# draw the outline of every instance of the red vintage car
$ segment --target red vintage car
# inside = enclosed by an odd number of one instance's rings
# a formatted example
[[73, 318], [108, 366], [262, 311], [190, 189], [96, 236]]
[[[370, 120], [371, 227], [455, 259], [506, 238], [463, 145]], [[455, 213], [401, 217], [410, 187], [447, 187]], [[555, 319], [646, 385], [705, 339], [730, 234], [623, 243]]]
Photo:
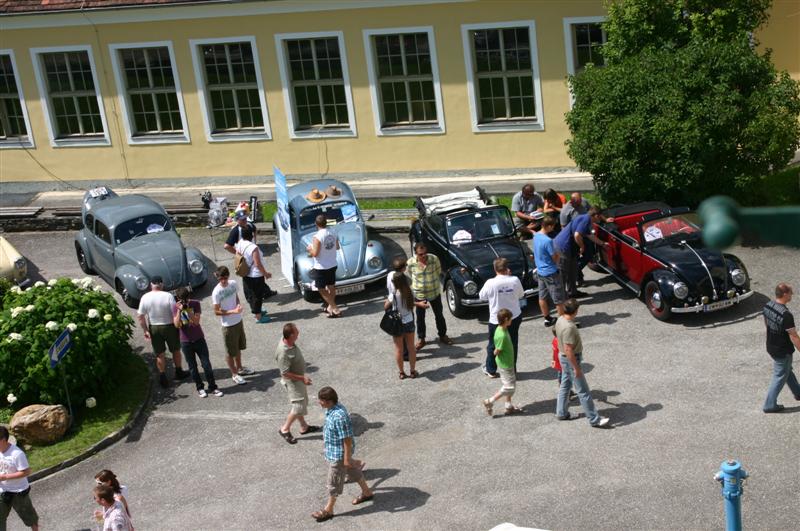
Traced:
[[701, 230], [693, 221], [693, 217], [689, 208], [672, 208], [663, 203], [649, 202], [608, 208], [604, 214], [614, 222], [594, 224], [595, 235], [609, 244], [600, 250], [598, 265], [624, 286], [643, 298], [653, 316], [660, 320], [668, 320], [673, 313], [696, 313], [716, 311], [736, 304], [752, 295], [747, 269], [738, 257], [705, 247], [701, 235]]

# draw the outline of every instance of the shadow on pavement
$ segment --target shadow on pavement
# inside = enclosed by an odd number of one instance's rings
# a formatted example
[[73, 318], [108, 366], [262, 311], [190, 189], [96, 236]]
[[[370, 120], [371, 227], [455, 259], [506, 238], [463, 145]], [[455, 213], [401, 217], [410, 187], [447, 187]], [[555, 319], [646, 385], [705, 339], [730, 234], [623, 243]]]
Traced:
[[584, 313], [579, 316], [578, 321], [580, 322], [581, 328], [587, 328], [598, 325], [610, 325], [615, 323], [622, 318], [630, 317], [631, 313], [627, 312], [623, 312], [611, 315], [605, 312], [597, 312], [595, 313]]
[[381, 512], [393, 513], [411, 511], [423, 506], [430, 499], [430, 494], [413, 487], [389, 486], [383, 486], [384, 482], [398, 474], [398, 469], [368, 469], [364, 469], [364, 475], [368, 483], [372, 483], [369, 487], [376, 493], [373, 501], [357, 509], [342, 513], [337, 513], [337, 517], [346, 516], [359, 516]]
[[353, 426], [354, 436], [360, 436], [365, 432], [371, 429], [378, 429], [384, 426], [384, 422], [370, 422], [362, 416], [356, 413], [351, 413], [350, 415]]
[[448, 366], [444, 366], [437, 369], [423, 372], [420, 372], [419, 377], [428, 379], [434, 382], [439, 382], [455, 378], [458, 374], [463, 373], [476, 368], [480, 366], [480, 363], [474, 362], [459, 362]]
[[255, 371], [254, 374], [245, 377], [247, 384], [243, 385], [239, 385], [232, 383], [230, 372], [227, 368], [214, 370], [214, 375], [218, 385], [226, 395], [245, 393], [253, 391], [258, 392], [265, 392], [275, 385], [280, 378], [280, 372], [276, 369], [271, 369], [263, 371]]

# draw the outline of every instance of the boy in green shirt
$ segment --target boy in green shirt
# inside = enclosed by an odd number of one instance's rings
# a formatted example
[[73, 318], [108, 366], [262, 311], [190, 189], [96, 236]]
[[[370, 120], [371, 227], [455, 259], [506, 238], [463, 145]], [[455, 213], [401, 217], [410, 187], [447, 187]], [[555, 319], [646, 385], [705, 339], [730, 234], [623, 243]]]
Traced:
[[494, 333], [495, 359], [502, 384], [501, 389], [492, 397], [482, 401], [484, 408], [489, 416], [493, 416], [493, 403], [505, 396], [505, 414], [509, 415], [523, 412], [523, 409], [513, 406], [512, 397], [515, 393], [516, 375], [514, 367], [514, 350], [508, 329], [512, 322], [514, 316], [510, 310], [503, 308], [497, 312], [498, 326]]

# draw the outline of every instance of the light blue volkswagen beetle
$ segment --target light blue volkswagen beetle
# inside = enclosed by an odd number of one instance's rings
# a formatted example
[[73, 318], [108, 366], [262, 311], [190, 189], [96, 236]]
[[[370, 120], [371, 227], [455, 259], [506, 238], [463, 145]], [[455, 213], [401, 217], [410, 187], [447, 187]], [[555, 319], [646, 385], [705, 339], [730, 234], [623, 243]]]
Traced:
[[133, 195], [119, 196], [109, 188], [101, 187], [88, 191], [84, 196], [82, 210], [82, 228], [75, 236], [75, 247], [77, 259], [82, 270], [89, 274], [97, 273], [113, 286], [128, 306], [136, 308], [142, 295], [150, 289], [150, 279], [154, 276], [161, 276], [164, 282], [164, 289], [170, 291], [182, 286], [198, 287], [206, 283], [208, 271], [203, 256], [197, 249], [184, 246], [180, 237], [175, 231], [171, 219], [160, 204], [143, 195]]
[[[353, 192], [347, 184], [333, 179], [323, 179], [296, 184], [287, 190], [294, 268], [294, 284], [307, 302], [315, 299], [315, 293], [312, 289], [312, 281], [309, 275], [313, 261], [306, 250], [316, 230], [315, 219], [320, 213], [326, 217], [329, 229], [335, 232], [339, 240], [340, 248], [337, 254], [336, 286], [338, 295], [362, 291], [366, 285], [384, 278], [388, 271], [388, 261], [381, 242], [368, 239], [367, 228]], [[277, 213], [273, 221], [276, 227], [281, 222]]]

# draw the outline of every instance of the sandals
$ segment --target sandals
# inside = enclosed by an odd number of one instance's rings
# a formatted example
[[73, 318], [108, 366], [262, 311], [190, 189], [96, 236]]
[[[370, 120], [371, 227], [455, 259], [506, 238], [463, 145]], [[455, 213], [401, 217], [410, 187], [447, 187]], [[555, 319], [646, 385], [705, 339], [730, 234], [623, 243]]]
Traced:
[[404, 371], [400, 371], [399, 374], [399, 379], [402, 380], [406, 379], [408, 377], [406, 373]]
[[417, 378], [419, 374], [418, 373], [416, 370], [411, 370], [410, 372], [410, 376], [412, 379]]
[[297, 441], [290, 432], [282, 432], [279, 428], [279, 432], [280, 436], [288, 443], [291, 444], [295, 444], [298, 442]]
[[356, 505], [372, 500], [374, 497], [374, 493], [367, 496], [362, 493], [363, 494], [359, 494], [352, 502], [352, 505]]
[[334, 517], [334, 513], [323, 510], [314, 512], [311, 516], [318, 522], [323, 522], [331, 519]]
[[308, 425], [307, 429], [304, 431], [300, 431], [299, 433], [300, 435], [304, 435], [321, 431], [321, 427], [314, 425]]
[[492, 416], [493, 414], [493, 404], [487, 399], [486, 399], [482, 401], [482, 405], [483, 405], [486, 411], [487, 415]]
[[524, 409], [520, 408], [516, 406], [512, 406], [511, 408], [506, 408], [505, 411], [505, 415], [512, 415], [524, 413]]

